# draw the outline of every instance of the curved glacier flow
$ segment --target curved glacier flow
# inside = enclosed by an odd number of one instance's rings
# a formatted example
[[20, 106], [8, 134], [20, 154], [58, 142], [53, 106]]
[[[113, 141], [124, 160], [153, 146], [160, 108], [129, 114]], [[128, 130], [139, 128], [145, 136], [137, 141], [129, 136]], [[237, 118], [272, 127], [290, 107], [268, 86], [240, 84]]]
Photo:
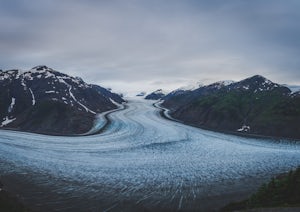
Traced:
[[300, 145], [296, 143], [277, 140], [266, 140], [240, 137], [202, 130], [165, 119], [160, 116], [160, 110], [151, 105], [156, 102], [137, 99], [129, 99], [126, 109], [116, 111], [107, 115], [111, 122], [103, 133], [81, 137], [72, 137], [50, 136], [2, 130], [0, 132], [0, 162], [1, 179], [10, 190], [21, 195], [34, 209], [69, 211], [75, 208], [79, 211], [117, 210], [123, 208], [134, 210], [151, 209], [149, 210], [164, 209], [176, 210], [185, 209], [204, 210], [217, 208], [231, 201], [240, 199], [247, 196], [270, 177], [276, 174], [287, 171], [298, 166], [300, 162]]

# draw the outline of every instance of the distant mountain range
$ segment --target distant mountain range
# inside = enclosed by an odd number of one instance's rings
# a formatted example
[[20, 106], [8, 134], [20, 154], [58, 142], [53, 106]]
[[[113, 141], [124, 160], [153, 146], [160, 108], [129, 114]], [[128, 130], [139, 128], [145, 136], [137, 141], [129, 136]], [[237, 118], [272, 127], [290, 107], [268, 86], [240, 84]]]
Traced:
[[116, 103], [120, 103], [124, 101], [119, 95], [112, 93], [108, 90], [99, 86], [85, 83], [81, 78], [69, 76], [54, 70], [45, 66], [38, 66], [26, 71], [14, 70], [0, 71], [0, 128], [8, 128], [26, 131], [50, 134], [78, 134], [87, 132], [93, 125], [95, 114], [110, 110], [117, 108]]
[[170, 110], [170, 115], [174, 118], [180, 120], [185, 123], [204, 128], [214, 130], [239, 133], [255, 134], [267, 136], [294, 138], [300, 139], [300, 92], [292, 92], [288, 87], [274, 83], [262, 76], [257, 75], [238, 82], [223, 81], [204, 86], [191, 90], [183, 90], [179, 89], [172, 92], [162, 98], [163, 102], [162, 105]]
[[144, 92], [141, 92], [137, 94], [136, 95], [136, 96], [141, 97], [145, 96], [146, 94], [146, 92], [142, 91]]

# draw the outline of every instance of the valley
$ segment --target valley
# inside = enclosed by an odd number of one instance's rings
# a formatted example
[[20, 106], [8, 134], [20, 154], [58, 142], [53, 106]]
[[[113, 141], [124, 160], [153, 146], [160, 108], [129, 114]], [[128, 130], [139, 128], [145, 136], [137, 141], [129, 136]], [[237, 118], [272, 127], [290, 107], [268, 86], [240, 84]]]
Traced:
[[203, 130], [165, 119], [160, 116], [160, 110], [152, 105], [155, 101], [147, 101], [140, 98], [131, 98], [126, 105], [125, 109], [116, 111], [107, 115], [110, 123], [101, 134], [79, 137], [73, 137], [51, 136], [5, 130], [1, 130], [0, 137], [0, 162], [1, 179], [7, 190], [19, 195], [25, 204], [38, 211], [71, 211], [75, 209], [79, 211], [112, 211], [125, 210], [130, 211], [153, 210], [197, 210], [204, 211], [217, 209], [232, 201], [237, 201], [245, 198], [263, 183], [268, 181], [270, 177], [297, 167], [300, 163], [300, 145], [295, 142], [278, 139], [273, 140], [246, 138]]

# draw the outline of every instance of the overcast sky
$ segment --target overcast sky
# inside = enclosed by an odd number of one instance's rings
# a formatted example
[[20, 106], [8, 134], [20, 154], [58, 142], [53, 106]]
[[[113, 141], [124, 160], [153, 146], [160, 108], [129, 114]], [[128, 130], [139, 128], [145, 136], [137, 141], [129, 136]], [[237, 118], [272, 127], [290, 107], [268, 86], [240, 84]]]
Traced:
[[0, 69], [6, 70], [14, 68], [29, 69], [37, 65], [45, 65], [59, 71], [69, 74], [82, 77], [87, 83], [95, 83], [108, 87], [112, 87], [114, 91], [135, 91], [150, 90], [160, 88], [171, 90], [189, 83], [198, 81], [208, 83], [220, 80], [239, 80], [253, 75], [259, 74], [279, 83], [300, 84], [300, 0], [294, 0], [225, 0], [121, 0], [117, 1], [109, 0], [0, 0]]

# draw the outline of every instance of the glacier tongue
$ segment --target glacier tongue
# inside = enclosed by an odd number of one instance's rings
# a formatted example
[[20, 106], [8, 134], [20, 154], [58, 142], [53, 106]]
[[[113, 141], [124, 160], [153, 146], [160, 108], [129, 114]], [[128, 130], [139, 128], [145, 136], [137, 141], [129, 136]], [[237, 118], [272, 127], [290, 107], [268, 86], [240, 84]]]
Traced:
[[[71, 209], [97, 211], [112, 208], [117, 211], [125, 207], [129, 210], [140, 209], [197, 210], [212, 209], [233, 200], [247, 196], [251, 192], [255, 191], [260, 184], [267, 181], [273, 175], [284, 172], [296, 167], [300, 164], [300, 145], [292, 142], [238, 137], [199, 129], [161, 118], [160, 111], [152, 105], [156, 101], [147, 101], [136, 98], [130, 99], [125, 109], [107, 115], [110, 121], [103, 133], [89, 136], [67, 137], [39, 135], [35, 134], [1, 130], [0, 137], [0, 172], [14, 175], [19, 180], [12, 183], [19, 194], [32, 203], [40, 210]], [[219, 201], [214, 202], [213, 206], [208, 204], [218, 196]]]

